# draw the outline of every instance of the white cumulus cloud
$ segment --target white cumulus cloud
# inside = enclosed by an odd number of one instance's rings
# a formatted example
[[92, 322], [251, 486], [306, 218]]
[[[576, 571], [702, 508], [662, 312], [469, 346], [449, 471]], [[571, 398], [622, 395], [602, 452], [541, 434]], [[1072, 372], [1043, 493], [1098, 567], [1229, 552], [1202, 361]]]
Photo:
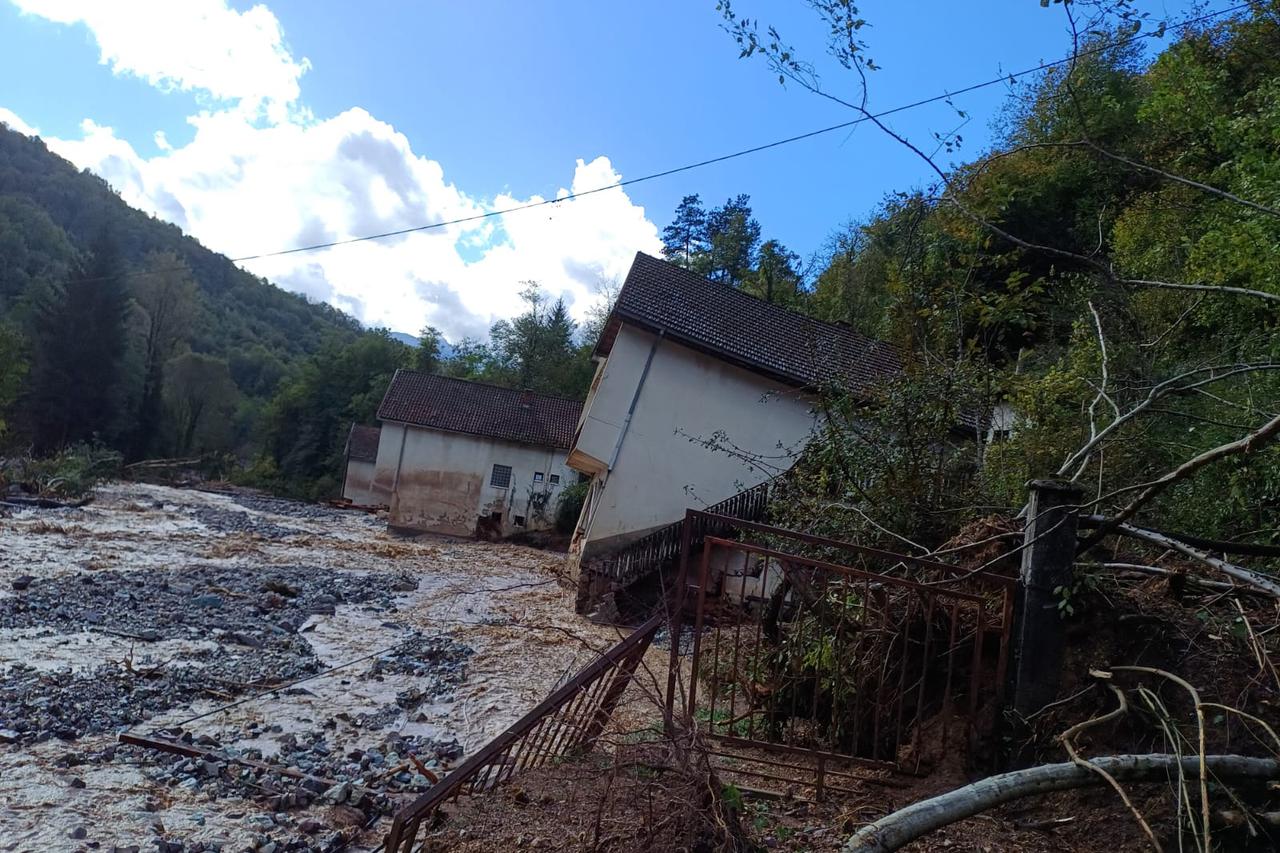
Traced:
[[[278, 20], [262, 5], [239, 14], [218, 0], [178, 3], [126, 2], [106, 4], [68, 0], [13, 0], [25, 10], [61, 22], [87, 24], [114, 70], [140, 75], [157, 86], [189, 89], [231, 102], [188, 119], [196, 133], [186, 145], [174, 146], [160, 130], [154, 136], [158, 151], [144, 155], [107, 125], [85, 118], [78, 137], [46, 140], [55, 152], [103, 177], [132, 205], [174, 223], [215, 250], [236, 258], [458, 219], [541, 200], [540, 196], [479, 198], [450, 182], [442, 164], [415, 150], [406, 136], [358, 106], [320, 120], [298, 105], [298, 80], [308, 64], [289, 55]], [[536, 280], [581, 318], [595, 298], [598, 282], [623, 277], [636, 250], [658, 251], [658, 230], [622, 190], [616, 189], [508, 215], [328, 249], [243, 261], [243, 267], [282, 286], [344, 309], [368, 324], [412, 332], [432, 323], [454, 342], [464, 336], [483, 336], [493, 321], [519, 313], [522, 281]], [[612, 184], [622, 179], [608, 158], [578, 159], [555, 198]], [[139, 15], [160, 6], [148, 27], [165, 27], [170, 37], [155, 45], [154, 33], [130, 34], [116, 18]], [[17, 127], [18, 117], [0, 109], [0, 118]], [[242, 58], [253, 71], [237, 67]]]
[[6, 125], [13, 130], [28, 136], [38, 135], [38, 129], [28, 124], [12, 111], [0, 106], [0, 122]]
[[263, 108], [271, 118], [280, 119], [300, 94], [299, 79], [309, 66], [308, 59], [295, 59], [286, 46], [280, 22], [266, 6], [256, 5], [242, 13], [230, 8], [222, 0], [12, 0], [22, 12], [63, 24], [83, 24], [92, 32], [100, 51], [100, 61], [119, 73], [132, 74], [160, 88], [199, 92], [221, 101], [233, 101], [252, 112]]

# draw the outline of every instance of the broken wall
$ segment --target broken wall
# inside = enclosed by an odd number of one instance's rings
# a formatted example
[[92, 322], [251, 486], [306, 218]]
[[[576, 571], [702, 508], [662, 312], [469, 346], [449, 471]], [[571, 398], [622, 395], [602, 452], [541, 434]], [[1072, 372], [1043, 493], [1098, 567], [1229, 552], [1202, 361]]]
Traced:
[[389, 493], [374, 487], [376, 463], [365, 461], [349, 459], [347, 463], [342, 494], [344, 498], [359, 506], [379, 506], [389, 504]]

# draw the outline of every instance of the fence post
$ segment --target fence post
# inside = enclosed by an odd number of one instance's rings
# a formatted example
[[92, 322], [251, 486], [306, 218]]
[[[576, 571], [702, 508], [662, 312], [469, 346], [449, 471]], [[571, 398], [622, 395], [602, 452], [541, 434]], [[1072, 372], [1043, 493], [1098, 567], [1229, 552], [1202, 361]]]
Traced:
[[664, 731], [669, 737], [675, 734], [675, 724], [676, 693], [679, 688], [680, 650], [683, 628], [683, 613], [686, 599], [689, 556], [693, 539], [693, 511], [687, 508], [680, 532], [680, 546], [678, 568], [674, 589], [666, 597], [666, 603], [669, 608], [668, 625], [668, 636], [670, 644], [669, 667], [664, 712]]
[[1059, 685], [1065, 646], [1065, 628], [1058, 607], [1057, 588], [1071, 586], [1076, 551], [1079, 503], [1084, 491], [1074, 483], [1049, 480], [1033, 480], [1028, 485], [1029, 496], [1018, 590], [1018, 610], [1013, 681], [1013, 710], [1024, 717], [1054, 700]]

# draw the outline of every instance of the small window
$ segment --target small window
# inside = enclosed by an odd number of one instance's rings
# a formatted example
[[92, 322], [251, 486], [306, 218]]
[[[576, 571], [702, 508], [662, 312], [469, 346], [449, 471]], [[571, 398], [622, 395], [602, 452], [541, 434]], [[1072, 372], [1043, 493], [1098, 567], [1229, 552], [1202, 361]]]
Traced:
[[550, 474], [549, 477], [549, 483], [554, 485], [559, 484], [561, 479], [559, 474]]
[[512, 467], [506, 465], [494, 464], [492, 471], [490, 486], [497, 488], [506, 488], [510, 486], [512, 471]]
[[524, 527], [526, 524], [526, 520], [524, 516], [518, 515], [513, 516], [514, 525], [518, 527]]
[[533, 482], [540, 483], [544, 481], [544, 472], [535, 472], [533, 475]]

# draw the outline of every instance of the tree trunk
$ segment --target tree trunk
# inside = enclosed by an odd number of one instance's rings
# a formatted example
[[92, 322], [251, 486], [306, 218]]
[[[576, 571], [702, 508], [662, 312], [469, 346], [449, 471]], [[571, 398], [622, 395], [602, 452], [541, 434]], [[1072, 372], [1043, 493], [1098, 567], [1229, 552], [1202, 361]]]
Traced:
[[[1066, 762], [1000, 774], [933, 798], [912, 804], [863, 828], [849, 838], [843, 848], [844, 853], [885, 853], [896, 850], [936, 829], [1022, 797], [1101, 784], [1103, 780], [1100, 775], [1076, 763]], [[1176, 770], [1177, 756], [1166, 754], [1109, 756], [1089, 759], [1092, 763], [1120, 781], [1164, 781]], [[1280, 778], [1280, 761], [1234, 755], [1210, 755], [1203, 758], [1207, 770], [1220, 780], [1241, 779], [1266, 780]], [[1181, 772], [1189, 778], [1199, 777], [1200, 757], [1190, 756], [1181, 759]]]

